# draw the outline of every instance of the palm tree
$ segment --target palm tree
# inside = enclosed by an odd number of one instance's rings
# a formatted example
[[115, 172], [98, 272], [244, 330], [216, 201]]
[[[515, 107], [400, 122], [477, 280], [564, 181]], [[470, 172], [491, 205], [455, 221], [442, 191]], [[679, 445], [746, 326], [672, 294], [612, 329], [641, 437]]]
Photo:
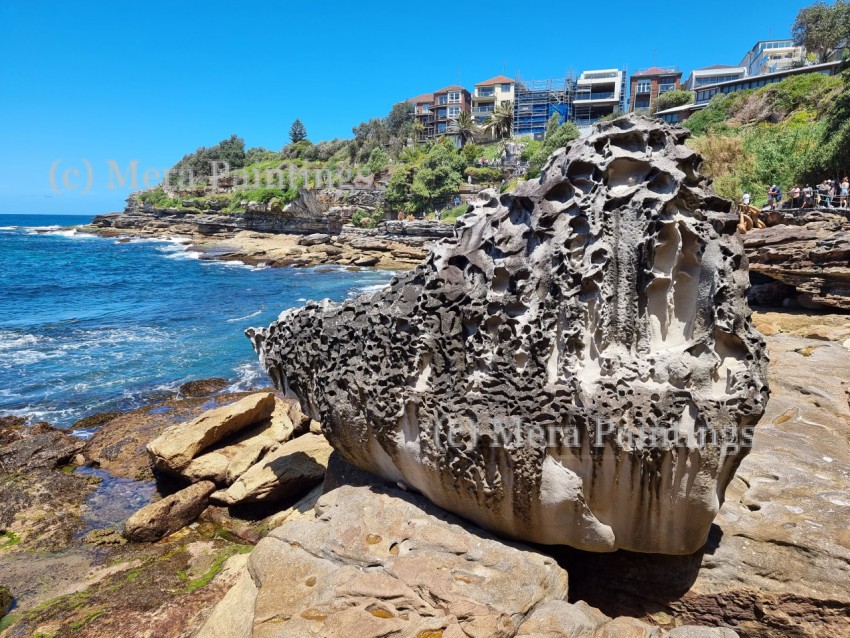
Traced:
[[411, 132], [413, 140], [413, 145], [417, 146], [420, 141], [421, 136], [424, 132], [425, 128], [421, 121], [415, 120], [411, 126]]
[[462, 146], [471, 141], [475, 141], [480, 136], [480, 128], [475, 121], [471, 114], [466, 112], [461, 112], [449, 127], [448, 132], [459, 137], [461, 145]]
[[484, 129], [498, 138], [505, 138], [510, 136], [513, 128], [513, 101], [506, 101], [495, 107], [489, 119], [484, 125]]

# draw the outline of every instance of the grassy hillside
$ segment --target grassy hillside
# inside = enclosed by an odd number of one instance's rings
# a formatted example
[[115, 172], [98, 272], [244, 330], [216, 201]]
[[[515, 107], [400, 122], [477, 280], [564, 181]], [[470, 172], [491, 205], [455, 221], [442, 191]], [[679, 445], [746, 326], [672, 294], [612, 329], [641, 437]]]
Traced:
[[738, 200], [745, 191], [750, 192], [755, 203], [766, 203], [766, 193], [771, 184], [776, 183], [786, 192], [795, 185], [816, 184], [828, 177], [842, 177], [850, 171], [850, 74], [829, 76], [813, 73], [793, 77], [762, 88], [728, 95], [717, 95], [705, 109], [696, 113], [683, 124], [695, 134], [689, 143], [705, 157], [704, 171], [715, 179], [715, 188], [720, 195]]

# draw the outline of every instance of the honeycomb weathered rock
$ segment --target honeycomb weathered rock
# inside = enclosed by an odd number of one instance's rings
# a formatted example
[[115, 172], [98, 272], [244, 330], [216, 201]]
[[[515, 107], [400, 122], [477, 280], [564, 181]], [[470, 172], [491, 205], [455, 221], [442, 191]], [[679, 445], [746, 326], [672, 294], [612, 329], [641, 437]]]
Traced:
[[595, 551], [628, 550], [677, 554], [693, 552], [702, 545], [767, 399], [764, 344], [748, 318], [746, 261], [729, 202], [712, 195], [699, 171], [700, 157], [683, 144], [687, 133], [642, 117], [629, 117], [602, 124], [590, 135], [553, 154], [544, 166], [541, 179], [520, 184], [512, 194], [490, 194], [458, 221], [455, 238], [438, 244], [420, 266], [395, 280], [381, 292], [336, 304], [321, 302], [285, 312], [267, 329], [248, 332], [275, 384], [298, 396], [305, 411], [323, 424], [324, 434], [345, 459], [364, 470], [413, 486], [438, 505], [503, 534], [533, 542], [568, 545]]

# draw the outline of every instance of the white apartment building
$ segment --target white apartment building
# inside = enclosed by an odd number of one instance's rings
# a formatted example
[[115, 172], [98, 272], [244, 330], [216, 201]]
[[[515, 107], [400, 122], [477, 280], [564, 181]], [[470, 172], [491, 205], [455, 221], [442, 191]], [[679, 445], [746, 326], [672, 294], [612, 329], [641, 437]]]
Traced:
[[757, 42], [744, 57], [739, 66], [746, 68], [748, 76], [756, 76], [784, 70], [805, 62], [805, 50], [801, 46], [796, 46], [792, 40], [770, 40]]
[[581, 75], [576, 84], [574, 103], [574, 115], [577, 126], [588, 126], [600, 118], [616, 112], [625, 112], [625, 72], [617, 69], [585, 70]]
[[735, 66], [719, 64], [693, 70], [685, 82], [683, 86], [686, 90], [695, 91], [702, 87], [715, 84], [737, 80], [748, 76], [748, 69], [744, 66]]

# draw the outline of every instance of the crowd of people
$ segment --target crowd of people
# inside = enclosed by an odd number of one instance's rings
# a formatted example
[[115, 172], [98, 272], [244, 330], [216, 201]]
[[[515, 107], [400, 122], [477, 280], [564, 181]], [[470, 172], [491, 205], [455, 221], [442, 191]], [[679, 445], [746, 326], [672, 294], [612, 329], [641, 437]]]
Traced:
[[[845, 176], [842, 180], [826, 179], [815, 187], [808, 184], [801, 188], [799, 184], [795, 184], [789, 191], [789, 197], [784, 206], [790, 208], [838, 208], [847, 209], [850, 204], [850, 179]], [[783, 205], [783, 194], [781, 188], [774, 183], [767, 191], [768, 207], [772, 210]], [[750, 193], [745, 193], [741, 202], [749, 206], [750, 200]]]

